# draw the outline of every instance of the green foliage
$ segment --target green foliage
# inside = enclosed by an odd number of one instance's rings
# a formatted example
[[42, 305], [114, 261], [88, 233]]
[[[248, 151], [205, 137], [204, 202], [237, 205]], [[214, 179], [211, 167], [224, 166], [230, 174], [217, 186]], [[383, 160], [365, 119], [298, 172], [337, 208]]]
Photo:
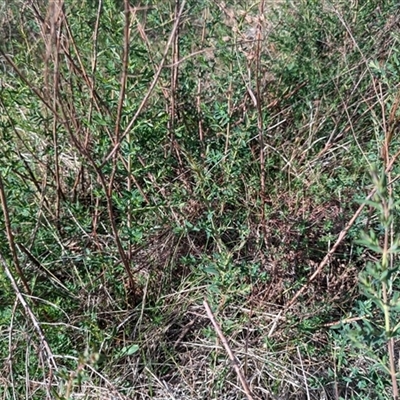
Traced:
[[[124, 14], [125, 1], [68, 1], [58, 20], [49, 2], [0, 1], [0, 35], [8, 38], [0, 43], [0, 172], [6, 200], [1, 212], [0, 231], [14, 234], [0, 239], [0, 253], [23, 293], [16, 257], [32, 294], [23, 294], [32, 315], [15, 302], [15, 288], [4, 273], [0, 273], [2, 343], [0, 357], [4, 361], [4, 398], [103, 398], [118, 395], [165, 398], [164, 387], [182, 381], [188, 398], [226, 398], [237, 385], [212, 327], [199, 309], [206, 296], [247, 375], [255, 377], [252, 385], [261, 399], [269, 393], [297, 398], [321, 389], [332, 378], [348, 388], [343, 398], [373, 398], [372, 384], [384, 399], [390, 394], [389, 362], [385, 346], [398, 336], [399, 299], [397, 278], [398, 186], [385, 181], [386, 175], [372, 174], [376, 193], [324, 269], [313, 281], [309, 279], [369, 189], [368, 170], [378, 161], [391, 124], [396, 127], [399, 71], [398, 36], [394, 28], [398, 9], [397, 2], [330, 2], [309, 0], [280, 4], [261, 15], [257, 5], [239, 1], [186, 1], [176, 40], [165, 51], [175, 19], [175, 1], [144, 1]], [[324, 325], [354, 308], [362, 319], [335, 331], [326, 347], [317, 342], [325, 334]], [[298, 367], [287, 368], [300, 358], [328, 360], [322, 373]], [[296, 307], [282, 317], [282, 309], [303, 285], [308, 285]], [[353, 292], [356, 270], [361, 264], [360, 293]], [[364, 264], [364, 246], [380, 260]], [[190, 360], [194, 360], [195, 380], [185, 374]], [[368, 230], [353, 244], [358, 231], [367, 224]], [[203, 371], [207, 389], [196, 376]], [[390, 231], [390, 246], [381, 245]], [[44, 337], [53, 355], [45, 354]], [[396, 134], [388, 146], [398, 146]], [[4, 210], [11, 216], [8, 227]]]
[[[350, 368], [349, 375], [346, 379], [353, 384], [357, 382], [357, 394], [366, 398], [374, 398], [375, 391], [379, 388], [380, 398], [389, 398], [397, 392], [396, 375], [396, 367], [394, 359], [394, 342], [399, 336], [399, 318], [398, 265], [396, 257], [398, 253], [398, 239], [391, 234], [394, 224], [396, 204], [388, 187], [386, 174], [375, 169], [371, 172], [375, 191], [374, 197], [366, 203], [377, 213], [376, 226], [372, 227], [369, 232], [363, 232], [359, 241], [364, 246], [377, 255], [377, 261], [367, 263], [359, 277], [362, 300], [358, 302], [355, 311], [359, 317], [359, 321], [342, 327], [339, 334], [332, 334], [342, 351], [338, 356], [338, 364], [340, 373], [348, 369], [353, 359], [359, 364], [359, 368]], [[376, 385], [374, 392], [370, 392], [372, 382]], [[390, 376], [394, 376], [394, 381], [390, 382]]]

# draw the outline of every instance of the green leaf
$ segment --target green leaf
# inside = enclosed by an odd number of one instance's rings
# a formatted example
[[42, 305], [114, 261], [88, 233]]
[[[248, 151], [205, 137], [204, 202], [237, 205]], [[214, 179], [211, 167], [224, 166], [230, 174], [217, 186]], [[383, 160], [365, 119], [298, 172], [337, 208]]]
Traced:
[[124, 346], [117, 354], [117, 356], [118, 358], [128, 356], [130, 356], [134, 354], [139, 350], [139, 346], [137, 344], [133, 344], [129, 346]]
[[215, 275], [216, 276], [220, 276], [220, 272], [213, 266], [211, 265], [204, 267], [204, 271], [209, 274]]

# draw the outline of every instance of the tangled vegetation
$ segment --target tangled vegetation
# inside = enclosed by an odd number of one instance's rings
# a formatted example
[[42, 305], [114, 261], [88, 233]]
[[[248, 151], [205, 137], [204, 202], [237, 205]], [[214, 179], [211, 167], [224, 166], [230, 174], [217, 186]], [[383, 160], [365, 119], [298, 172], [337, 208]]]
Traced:
[[168, 1], [88, 0], [0, 0], [0, 198], [1, 202], [0, 279], [1, 362], [0, 393], [2, 399], [379, 399], [398, 399], [399, 357], [399, 197], [400, 9], [398, 1], [299, 0], [295, 2], [183, 0]]

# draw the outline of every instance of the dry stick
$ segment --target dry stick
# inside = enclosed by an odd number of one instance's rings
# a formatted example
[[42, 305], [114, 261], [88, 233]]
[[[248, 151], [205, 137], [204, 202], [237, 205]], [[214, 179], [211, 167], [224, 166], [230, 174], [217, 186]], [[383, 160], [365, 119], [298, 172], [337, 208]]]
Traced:
[[[55, 41], [55, 46], [51, 46], [54, 50], [53, 88], [53, 107], [56, 111], [59, 95], [59, 87], [60, 77], [59, 64], [60, 60], [59, 58], [61, 35], [61, 25], [62, 21], [58, 21], [61, 15], [62, 19], [62, 5], [58, 4], [54, 4], [53, 14], [51, 17], [51, 35], [50, 40], [51, 42]], [[60, 223], [60, 215], [61, 199], [63, 196], [60, 173], [59, 156], [58, 130], [57, 127], [57, 119], [53, 117], [53, 137], [54, 159], [54, 166], [56, 185], [56, 225], [59, 232], [61, 228]], [[56, 9], [58, 5], [60, 9]]]
[[[91, 70], [91, 78], [90, 76], [91, 85], [89, 85], [90, 95], [90, 100], [87, 117], [88, 123], [86, 131], [84, 135], [84, 148], [87, 149], [89, 145], [91, 136], [91, 132], [89, 127], [92, 123], [93, 110], [95, 106], [96, 99], [95, 98], [95, 89], [94, 89], [96, 85], [95, 80], [96, 79], [95, 74], [97, 67], [98, 57], [97, 59], [98, 45], [98, 36], [100, 23], [100, 19], [102, 7], [102, 0], [98, 0], [98, 6], [96, 16], [96, 20], [93, 35], [93, 52]], [[80, 170], [80, 172], [77, 177], [77, 184], [81, 179], [81, 187], [82, 192], [86, 192], [85, 177], [85, 167], [82, 163]], [[97, 207], [95, 213], [92, 219], [92, 228], [93, 236], [97, 244]], [[97, 197], [96, 201], [97, 203], [98, 199]]]
[[249, 387], [241, 371], [237, 360], [229, 346], [229, 345], [220, 328], [206, 300], [204, 300], [203, 304], [206, 310], [207, 314], [213, 325], [215, 330], [223, 345], [229, 357], [235, 371], [249, 400], [253, 400], [254, 399], [252, 395]]
[[261, 77], [261, 47], [263, 31], [263, 27], [262, 24], [264, 16], [264, 10], [265, 0], [261, 0], [259, 7], [259, 14], [257, 24], [256, 38], [257, 42], [256, 53], [256, 96], [257, 118], [257, 123], [259, 139], [260, 153], [259, 151], [260, 165], [260, 178], [261, 200], [261, 222], [264, 232], [264, 237], [266, 237], [265, 205], [266, 204], [265, 175], [265, 157], [264, 134], [264, 123], [262, 111]]
[[31, 291], [29, 285], [21, 268], [17, 254], [15, 242], [13, 233], [11, 227], [11, 223], [7, 203], [3, 182], [1, 174], [0, 175], [0, 200], [2, 207], [4, 217], [6, 232], [10, 249], [13, 259], [14, 264], [18, 275], [20, 278], [27, 293], [31, 295]]
[[[68, 118], [61, 102], [58, 106], [61, 107], [62, 114], [65, 118], [63, 120], [57, 110], [46, 100], [44, 95], [29, 82], [21, 72], [9, 56], [0, 48], [0, 53], [21, 79], [53, 114], [56, 119], [61, 122], [69, 132], [75, 146], [79, 150], [82, 155], [87, 157], [95, 169], [101, 181], [103, 189], [107, 194], [107, 184], [101, 171], [101, 167], [98, 167], [94, 161], [89, 155], [85, 148], [81, 144], [77, 137], [72, 132], [68, 124]], [[118, 250], [125, 269], [128, 275], [131, 287], [134, 288], [134, 282], [132, 272], [130, 271], [129, 264], [118, 235], [112, 209], [112, 200], [110, 196], [107, 196], [107, 206], [113, 232]], [[64, 14], [65, 24], [77, 55], [81, 69], [75, 68], [84, 79], [94, 93], [93, 85], [91, 83], [81, 61], [66, 19]], [[23, 281], [24, 285], [29, 293], [29, 288], [24, 278], [17, 262], [16, 265], [17, 271]], [[72, 59], [69, 55], [67, 49], [64, 49], [66, 55], [72, 63]], [[158, 76], [160, 75], [162, 66], [160, 64]], [[155, 79], [154, 84], [150, 91], [154, 88], [157, 79]], [[100, 109], [96, 101], [96, 106], [100, 111]], [[150, 93], [149, 91], [147, 99]], [[137, 112], [136, 119], [138, 114]]]
[[[20, 142], [24, 148], [34, 160], [38, 162], [42, 166], [46, 167], [45, 163], [38, 157], [34, 150], [29, 147], [26, 140], [24, 140], [19, 132], [16, 127], [16, 123], [11, 116], [6, 106], [0, 97], [0, 105], [3, 110], [8, 122], [12, 128], [13, 132]], [[20, 150], [16, 150], [17, 154], [19, 158], [24, 164], [26, 170], [37, 191], [40, 192], [42, 191], [41, 185], [34, 175], [33, 171], [25, 157], [23, 157]], [[47, 208], [49, 204], [46, 199], [45, 201]]]
[[[398, 111], [400, 104], [400, 88], [395, 97], [395, 99], [390, 111], [388, 125], [387, 123], [388, 128], [385, 131], [385, 138], [384, 145], [382, 149], [382, 155], [386, 163], [389, 158], [389, 148], [396, 128], [399, 122]], [[384, 114], [384, 109], [383, 112]]]
[[[149, 40], [144, 27], [137, 17], [136, 16], [137, 30], [147, 49], [148, 55], [150, 62], [151, 65], [154, 71], [154, 75], [157, 71], [158, 67], [155, 62], [151, 52], [152, 50], [152, 46]], [[164, 85], [160, 85], [160, 88], [165, 99], [167, 102], [169, 99], [169, 93], [167, 89]], [[172, 65], [166, 65], [166, 67], [171, 68]]]
[[[90, 91], [91, 96], [90, 100], [91, 108], [93, 104], [97, 110], [100, 114], [104, 109], [110, 116], [110, 111], [105, 105], [100, 96], [96, 91], [94, 77], [90, 78], [86, 70], [82, 60], [73, 35], [70, 27], [68, 21], [67, 15], [64, 15], [64, 25], [68, 35], [68, 39], [73, 49], [78, 65], [77, 66], [68, 48], [64, 47], [63, 48], [64, 53], [69, 62], [71, 67], [75, 74], [83, 79]], [[103, 127], [110, 139], [112, 140], [112, 135], [110, 129], [106, 126]], [[87, 139], [86, 137], [85, 143], [87, 143]]]
[[[172, 154], [173, 150], [175, 150], [178, 160], [180, 166], [182, 166], [182, 162], [179, 151], [179, 146], [176, 141], [175, 134], [175, 123], [178, 116], [177, 103], [178, 84], [179, 64], [180, 53], [179, 42], [179, 24], [175, 31], [172, 46], [172, 63], [171, 72], [170, 105], [170, 118], [169, 123], [170, 145], [170, 153]], [[174, 16], [174, 20], [179, 20], [180, 4], [180, 0], [175, 0]]]
[[[135, 298], [136, 292], [136, 283], [131, 270], [130, 261], [122, 245], [120, 237], [114, 215], [112, 198], [107, 191], [107, 184], [106, 179], [101, 169], [96, 166], [95, 161], [91, 159], [91, 162], [96, 171], [105, 192], [108, 212], [109, 218], [110, 223], [114, 237], [114, 241], [117, 247], [118, 252], [124, 267], [126, 273], [127, 273], [129, 281], [129, 288]], [[136, 300], [134, 297], [134, 303]]]
[[[198, 82], [196, 103], [197, 111], [197, 112], [200, 117], [201, 114], [201, 102], [202, 84], [202, 80], [200, 76], [199, 77]], [[207, 14], [208, 8], [203, 11], [203, 16], [204, 24], [203, 22], [201, 41], [201, 46], [203, 46], [205, 41], [206, 33], [206, 28]], [[199, 139], [201, 146], [204, 146], [204, 138], [203, 125], [202, 118], [198, 118], [198, 125]], [[178, 60], [179, 63], [182, 60]], [[205, 49], [201, 50], [202, 51]]]
[[[108, 186], [104, 175], [101, 170], [90, 155], [87, 149], [74, 134], [67, 122], [69, 120], [64, 106], [62, 102], [58, 103], [64, 118], [62, 121], [56, 110], [53, 111], [55, 117], [61, 121], [68, 132], [75, 146], [84, 157], [85, 155], [96, 171], [106, 195], [107, 206], [111, 228], [114, 236], [114, 240], [129, 280], [130, 287], [134, 292], [135, 282], [130, 268], [129, 261], [121, 243], [114, 217], [112, 198], [109, 192], [109, 184]], [[88, 76], [83, 66], [67, 21], [66, 16], [64, 16], [66, 29], [68, 30], [70, 40], [74, 47], [81, 68], [80, 73], [91, 90], [94, 93], [93, 85]], [[99, 105], [95, 102], [96, 109], [100, 110]], [[96, 96], [92, 96], [92, 100], [94, 100]], [[73, 118], [72, 122], [76, 122]], [[65, 48], [66, 53], [67, 55], [67, 50]], [[71, 63], [72, 59], [70, 59]]]
[[[340, 244], [346, 236], [348, 232], [357, 219], [361, 213], [366, 203], [362, 203], [356, 212], [346, 226], [340, 233], [337, 240], [331, 249], [326, 255], [313, 274], [309, 277], [307, 281], [303, 286], [294, 296], [289, 302], [286, 306], [286, 309], [290, 308], [301, 294], [305, 291], [311, 282], [317, 277], [328, 262]], [[375, 193], [377, 189], [373, 189], [367, 197], [366, 201], [370, 200]]]
[[307, 378], [305, 372], [302, 358], [301, 353], [298, 345], [297, 347], [297, 352], [299, 357], [301, 368], [301, 369], [303, 376], [304, 382], [306, 389], [307, 400], [309, 400], [311, 399], [309, 391], [309, 388], [307, 382]]
[[[129, 51], [131, 16], [131, 12], [134, 18], [136, 15], [136, 10], [131, 8], [128, 0], [124, 0], [125, 14], [124, 41], [123, 73], [121, 77], [121, 89], [118, 107], [117, 121], [115, 127], [115, 131], [116, 139], [115, 143], [119, 143], [120, 125], [121, 118], [127, 83], [128, 68], [129, 60]], [[132, 157], [131, 152], [129, 152], [127, 161], [126, 169], [128, 173], [127, 180], [127, 187], [128, 193], [131, 193], [132, 187], [132, 180], [134, 180], [132, 172]], [[129, 200], [127, 212], [127, 227], [130, 232], [132, 228], [132, 204]], [[128, 240], [127, 258], [129, 263], [132, 259], [132, 242]], [[127, 136], [127, 142], [131, 144], [130, 132]], [[113, 173], [116, 169], [117, 163], [117, 158], [114, 156], [115, 161], [114, 168], [115, 166]], [[120, 153], [120, 159], [125, 161], [122, 155]], [[110, 183], [110, 191], [112, 188], [112, 180]]]
[[[11, 387], [13, 395], [12, 398], [17, 400], [16, 391], [15, 376], [14, 366], [13, 359], [14, 361], [13, 352], [14, 354], [15, 345], [13, 340], [14, 324], [16, 312], [18, 305], [18, 300], [19, 299], [15, 298], [14, 303], [12, 309], [10, 324], [8, 328], [8, 355], [6, 360], [10, 366], [9, 372], [11, 383]], [[17, 379], [19, 380], [19, 376]]]
[[[106, 179], [100, 167], [98, 167], [93, 157], [89, 154], [88, 150], [84, 148], [76, 136], [68, 123], [64, 122], [64, 126], [69, 134], [74, 145], [83, 156], [85, 156], [96, 172], [106, 196], [108, 214], [110, 223], [114, 237], [114, 241], [116, 246], [125, 270], [128, 276], [130, 288], [134, 291], [135, 283], [132, 272], [130, 269], [130, 265], [122, 245], [115, 220], [114, 215], [112, 198], [108, 192], [108, 187]], [[65, 121], [68, 121], [68, 116], [62, 101], [58, 104]], [[60, 118], [56, 112], [54, 115]], [[73, 118], [71, 122], [76, 122]]]
[[[129, 0], [124, 0], [124, 12], [125, 16], [124, 35], [124, 39], [122, 63], [122, 70], [121, 77], [119, 98], [118, 102], [117, 113], [114, 130], [114, 140], [112, 140], [113, 146], [117, 145], [120, 141], [121, 126], [121, 121], [125, 97], [126, 92], [127, 80], [128, 67], [129, 61], [130, 39], [130, 20], [131, 18], [130, 13], [131, 13], [130, 9]], [[111, 174], [109, 179], [108, 186], [108, 196], [112, 197], [115, 176], [117, 171], [117, 165], [119, 154], [118, 152], [115, 152], [113, 159], [113, 165]]]
[[[232, 126], [231, 119], [233, 113], [232, 110], [233, 106], [232, 108], [233, 81], [231, 80], [230, 79], [227, 93], [227, 97], [228, 115], [229, 117], [226, 129], [226, 137], [225, 142], [224, 155], [227, 156], [229, 151], [229, 147], [231, 135]], [[233, 66], [233, 62], [230, 65], [230, 75], [233, 76], [232, 70]]]
[[17, 284], [10, 270], [9, 269], [6, 260], [0, 252], [0, 260], [3, 266], [4, 270], [12, 285], [15, 293], [17, 297], [24, 309], [24, 310], [31, 320], [34, 327], [38, 335], [41, 342], [41, 345], [45, 352], [46, 360], [49, 365], [50, 369], [59, 370], [55, 362], [53, 354], [48, 344], [46, 337], [45, 337], [38, 321], [29, 306], [25, 300], [23, 295], [19, 289]]
[[[135, 293], [135, 281], [131, 270], [130, 269], [130, 264], [121, 242], [115, 220], [113, 209], [112, 195], [109, 192], [110, 185], [107, 184], [107, 181], [100, 167], [98, 167], [94, 159], [73, 132], [70, 126], [67, 122], [69, 119], [63, 103], [60, 101], [59, 105], [64, 121], [63, 123], [65, 128], [68, 132], [75, 146], [82, 155], [86, 157], [95, 170], [105, 193], [106, 197], [109, 220], [112, 230], [115, 243], [123, 265], [129, 280], [129, 286]], [[72, 122], [75, 124], [76, 120], [72, 118]], [[89, 86], [90, 84], [89, 79], [86, 79]], [[60, 117], [55, 113], [54, 115], [58, 118]], [[87, 77], [86, 71], [83, 75]], [[72, 42], [72, 35], [71, 40]]]
[[[179, 25], [175, 32], [173, 41], [172, 46], [172, 60], [171, 75], [170, 102], [170, 114], [169, 129], [170, 133], [171, 147], [173, 146], [174, 139], [174, 135], [175, 123], [177, 115], [176, 104], [177, 89], [178, 81], [179, 65], [178, 60], [179, 62]], [[174, 19], [176, 19], [178, 15], [179, 11], [179, 0], [175, 0]]]
[[[93, 36], [93, 55], [92, 59], [91, 78], [91, 84], [89, 88], [91, 92], [89, 112], [88, 113], [88, 119], [90, 124], [92, 119], [92, 115], [95, 98], [94, 90], [95, 86], [95, 74], [97, 67], [98, 57], [97, 59], [98, 40], [98, 36], [100, 23], [100, 19], [102, 6], [102, 0], [99, 0]], [[87, 133], [85, 140], [85, 148], [89, 143], [90, 131], [88, 128]]]
[[124, 12], [125, 16], [124, 35], [123, 57], [122, 66], [122, 72], [121, 77], [119, 98], [117, 110], [117, 115], [115, 125], [115, 144], [119, 143], [119, 138], [120, 134], [121, 126], [120, 126], [123, 108], [126, 90], [128, 69], [129, 60], [130, 40], [130, 30], [131, 12], [129, 2], [129, 0], [124, 0]]
[[120, 142], [116, 144], [113, 148], [105, 158], [100, 167], [101, 169], [105, 164], [114, 154], [118, 149], [122, 140], [124, 139], [130, 130], [131, 130], [142, 111], [157, 83], [169, 52], [169, 49], [175, 37], [175, 33], [177, 30], [180, 22], [180, 18], [182, 14], [186, 1], [187, 0], [183, 0], [178, 14], [175, 21], [174, 25], [169, 38], [164, 52], [163, 57], [158, 67], [158, 69], [148, 90], [137, 110], [135, 114], [131, 120], [123, 133], [120, 138]]
[[[82, 77], [90, 89], [91, 95], [89, 113], [89, 120], [91, 119], [92, 107], [94, 106], [100, 113], [101, 109], [101, 105], [100, 97], [96, 92], [95, 87], [94, 74], [97, 65], [96, 50], [97, 39], [98, 33], [101, 8], [101, 2], [100, 0], [98, 9], [94, 37], [94, 52], [92, 66], [92, 75], [91, 79], [85, 69], [79, 54], [79, 52], [74, 40], [71, 29], [69, 27], [67, 16], [64, 14], [64, 22], [68, 35], [70, 41], [74, 50], [79, 64], [79, 68], [74, 62], [67, 48], [63, 48], [64, 53], [70, 62], [72, 67], [77, 74]], [[147, 203], [149, 204], [150, 202], [137, 181], [133, 175], [131, 178]], [[130, 7], [130, 10], [134, 17], [136, 16], [136, 10], [143, 9], [140, 7]], [[86, 149], [89, 142], [89, 134], [87, 134], [85, 140], [83, 148]], [[105, 128], [111, 140], [112, 136], [108, 128]], [[78, 148], [82, 155], [86, 157], [86, 153], [84, 153]], [[105, 165], [106, 161], [101, 164], [100, 169]], [[124, 163], [124, 159], [119, 155], [120, 160]], [[111, 154], [110, 156], [107, 160], [111, 158]]]
[[[179, 65], [184, 63], [185, 61], [195, 57], [196, 56], [200, 54], [209, 52], [210, 51], [214, 51], [214, 49], [213, 47], [209, 47], [196, 51], [192, 52], [189, 54], [181, 58], [175, 63], [173, 63], [165, 65], [166, 68], [171, 68], [175, 66], [173, 65]], [[166, 97], [169, 98], [169, 97], [170, 96]]]
[[[121, 121], [125, 97], [126, 91], [130, 44], [130, 9], [129, 0], [124, 0], [124, 12], [125, 16], [124, 35], [124, 40], [122, 62], [122, 70], [121, 77], [119, 98], [118, 102], [117, 113], [114, 130], [114, 139], [112, 142], [114, 146], [120, 142], [121, 125]], [[114, 153], [112, 164], [113, 164], [111, 173], [108, 181], [107, 198], [112, 199], [115, 176], [116, 176], [117, 170], [118, 159], [120, 155], [118, 151]], [[131, 249], [129, 245], [127, 258], [125, 261], [125, 255], [123, 260], [124, 266], [129, 269], [129, 261], [130, 259], [129, 254]], [[130, 172], [129, 170], [128, 179], [128, 190], [130, 190]], [[113, 214], [109, 212], [110, 218], [113, 218]], [[130, 215], [130, 208], [128, 211], [128, 215]], [[130, 285], [134, 284], [133, 279]], [[129, 278], [131, 280], [130, 275]]]
[[[101, 12], [101, 2], [100, 0], [98, 9], [95, 29], [94, 38], [94, 52], [92, 66], [92, 78], [90, 78], [85, 70], [82, 62], [71, 31], [69, 27], [67, 18], [65, 16], [65, 25], [69, 35], [69, 38], [72, 44], [78, 59], [79, 64], [79, 68], [74, 65], [72, 58], [67, 49], [63, 49], [72, 66], [84, 80], [87, 84], [90, 90], [91, 94], [89, 113], [89, 121], [91, 117], [93, 105], [100, 113], [101, 109], [99, 101], [99, 97], [96, 93], [95, 88], [94, 73], [96, 69], [97, 63], [96, 53], [100, 14]], [[131, 178], [147, 203], [149, 204], [149, 200], [133, 175]], [[89, 132], [86, 136], [83, 148], [86, 151], [89, 141]], [[129, 8], [135, 17], [136, 10], [141, 8]], [[105, 130], [111, 139], [111, 135], [108, 129]], [[86, 154], [81, 151], [78, 146], [78, 149], [84, 157]], [[119, 155], [120, 160], [124, 163], [124, 159]], [[92, 225], [96, 228], [96, 222]], [[101, 169], [104, 163], [99, 168]]]
[[[95, 170], [105, 194], [107, 205], [108, 214], [110, 223], [113, 234], [114, 241], [116, 245], [119, 254], [126, 273], [127, 273], [129, 281], [129, 286], [133, 293], [135, 292], [135, 281], [131, 270], [129, 261], [122, 245], [114, 215], [112, 198], [108, 191], [108, 187], [106, 178], [101, 168], [97, 166], [96, 162], [86, 149], [82, 148], [82, 147], [78, 139], [75, 137], [68, 124], [64, 124], [65, 127], [69, 133], [72, 140], [74, 144], [81, 154], [87, 158], [89, 162]], [[60, 107], [62, 112], [65, 117], [66, 115], [65, 110], [62, 103], [60, 103]]]
[[[351, 219], [345, 227], [340, 233], [337, 240], [329, 252], [325, 256], [313, 274], [309, 277], [307, 281], [303, 286], [286, 305], [285, 308], [287, 310], [292, 306], [297, 299], [307, 288], [312, 281], [319, 275], [334, 253], [340, 244], [346, 236], [348, 232], [355, 222], [361, 213], [365, 206], [367, 201], [371, 199], [376, 192], [376, 189], [373, 189], [366, 198], [364, 203], [360, 205], [360, 206]], [[387, 168], [385, 172], [388, 173], [397, 159], [400, 155], [400, 150], [392, 159]], [[390, 185], [400, 178], [398, 177], [394, 179], [388, 184]]]
[[45, 98], [45, 96], [29, 82], [21, 72], [16, 65], [9, 56], [5, 53], [1, 47], [0, 48], [0, 54], [7, 62], [13, 69], [16, 73], [27, 86], [42, 102], [54, 115], [58, 115], [56, 111]]

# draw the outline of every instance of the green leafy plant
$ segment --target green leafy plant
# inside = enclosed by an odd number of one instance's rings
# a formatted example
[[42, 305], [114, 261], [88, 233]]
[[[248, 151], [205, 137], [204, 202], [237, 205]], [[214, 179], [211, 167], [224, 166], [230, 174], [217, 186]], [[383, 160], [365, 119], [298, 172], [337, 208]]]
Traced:
[[[397, 146], [398, 138], [387, 134], [397, 129], [398, 53], [398, 1], [335, 2], [306, 0], [295, 2], [259, 2], [196, 0], [130, 2], [126, 0], [83, 1], [0, 0], [0, 60], [0, 177], [3, 184], [0, 230], [8, 234], [0, 243], [0, 251], [11, 274], [0, 272], [2, 373], [0, 391], [4, 398], [127, 398], [240, 398], [237, 382], [202, 309], [203, 297], [208, 297], [258, 397], [323, 398], [318, 391], [331, 376], [348, 384], [347, 398], [364, 394], [373, 398], [371, 384], [386, 396], [393, 370], [388, 351], [383, 349], [397, 333], [395, 248], [391, 244], [382, 252], [385, 228], [377, 223], [375, 213], [386, 212], [373, 206], [353, 226], [340, 246], [330, 255], [330, 248], [353, 214], [356, 199], [364, 198], [370, 162], [377, 162], [382, 144]], [[363, 317], [341, 349], [332, 349], [337, 341], [325, 341], [325, 325], [355, 307]], [[352, 240], [366, 219], [374, 229], [363, 240], [384, 260], [365, 269], [362, 281], [370, 297], [355, 290], [358, 267], [364, 265], [361, 246]], [[361, 361], [356, 357], [350, 336], [370, 344]], [[388, 372], [383, 374], [366, 359], [376, 352]], [[393, 229], [397, 231], [396, 203], [388, 201]], [[382, 197], [397, 198], [395, 184]], [[328, 251], [328, 262], [317, 267]], [[313, 368], [316, 357], [323, 369]], [[88, 354], [99, 354], [98, 362]], [[337, 372], [332, 366], [340, 358]]]
[[[378, 261], [367, 263], [365, 270], [360, 275], [360, 283], [363, 294], [370, 299], [375, 307], [366, 316], [364, 321], [367, 342], [374, 344], [374, 340], [379, 340], [382, 336], [387, 344], [388, 359], [384, 362], [378, 358], [378, 363], [391, 377], [393, 394], [394, 398], [398, 398], [397, 367], [395, 361], [395, 339], [399, 337], [400, 332], [398, 319], [400, 315], [400, 294], [396, 280], [398, 275], [399, 265], [395, 256], [400, 252], [400, 237], [394, 236], [395, 216], [395, 210], [400, 203], [394, 201], [391, 190], [388, 186], [387, 177], [384, 172], [380, 173], [376, 170], [372, 170], [373, 185], [377, 191], [368, 205], [376, 211], [379, 223], [378, 227], [371, 229], [368, 233], [364, 233], [360, 243], [378, 255]], [[383, 318], [383, 325], [381, 319], [377, 318], [376, 311], [380, 311]]]
[[[392, 198], [394, 189], [388, 182], [386, 173], [375, 168], [371, 172], [375, 192], [372, 198], [366, 202], [374, 216], [374, 223], [368, 231], [362, 233], [358, 242], [376, 257], [375, 261], [368, 261], [359, 276], [359, 285], [362, 297], [357, 303], [356, 310], [358, 317], [354, 317], [354, 322], [344, 325], [334, 337], [338, 345], [338, 370], [345, 375], [344, 380], [355, 386], [355, 392], [368, 398], [375, 398], [379, 391], [378, 398], [386, 399], [390, 397], [390, 391], [393, 398], [398, 398], [398, 366], [396, 360], [396, 343], [399, 339], [400, 295], [398, 281], [399, 266], [397, 256], [400, 252], [399, 243], [399, 237], [396, 233], [398, 224], [396, 212], [400, 204]], [[373, 384], [375, 389], [371, 390]], [[347, 373], [343, 372], [348, 369]]]

